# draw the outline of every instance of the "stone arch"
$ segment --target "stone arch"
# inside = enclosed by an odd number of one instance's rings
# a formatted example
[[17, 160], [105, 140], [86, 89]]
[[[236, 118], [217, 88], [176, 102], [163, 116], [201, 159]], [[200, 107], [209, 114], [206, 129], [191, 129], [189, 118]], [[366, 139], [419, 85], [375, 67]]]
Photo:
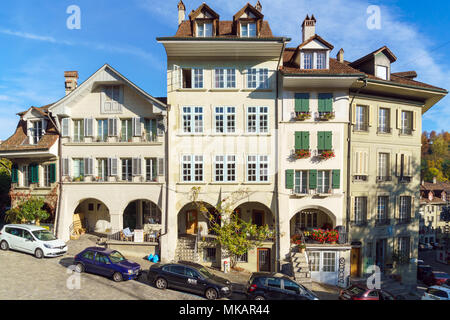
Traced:
[[79, 200], [75, 203], [78, 203], [74, 207], [72, 219], [73, 219], [73, 227], [77, 227], [76, 225], [79, 221], [83, 229], [85, 229], [89, 232], [93, 232], [106, 233], [111, 231], [111, 218], [109, 209], [107, 205], [102, 201], [96, 198], [92, 197]]
[[160, 207], [156, 203], [148, 199], [142, 198], [140, 199], [136, 199], [129, 201], [123, 210], [123, 228], [130, 228], [131, 230], [138, 229], [142, 229], [148, 231], [156, 229], [160, 230], [162, 222], [162, 211]]

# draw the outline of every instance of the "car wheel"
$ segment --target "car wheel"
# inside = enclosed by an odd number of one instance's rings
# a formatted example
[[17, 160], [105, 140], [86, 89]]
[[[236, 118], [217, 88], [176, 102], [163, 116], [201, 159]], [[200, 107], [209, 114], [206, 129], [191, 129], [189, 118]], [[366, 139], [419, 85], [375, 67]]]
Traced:
[[261, 296], [255, 296], [254, 300], [265, 300], [265, 297]]
[[207, 289], [205, 293], [205, 297], [209, 300], [216, 300], [218, 296], [218, 294], [216, 290], [212, 288], [208, 288], [210, 289]]
[[113, 275], [113, 280], [116, 282], [121, 282], [123, 279], [123, 277], [121, 273], [117, 272], [116, 271]]
[[166, 289], [168, 284], [167, 285], [167, 281], [163, 278], [158, 278], [155, 282], [156, 287], [159, 289], [164, 290]]
[[39, 249], [36, 249], [34, 256], [38, 259], [42, 259], [44, 256], [44, 254], [42, 250], [38, 248]]
[[83, 273], [85, 270], [84, 265], [80, 263], [78, 263], [75, 268], [75, 271], [79, 273]]
[[7, 242], [6, 241], [2, 241], [0, 244], [0, 249], [4, 251], [5, 251], [9, 250], [9, 246]]

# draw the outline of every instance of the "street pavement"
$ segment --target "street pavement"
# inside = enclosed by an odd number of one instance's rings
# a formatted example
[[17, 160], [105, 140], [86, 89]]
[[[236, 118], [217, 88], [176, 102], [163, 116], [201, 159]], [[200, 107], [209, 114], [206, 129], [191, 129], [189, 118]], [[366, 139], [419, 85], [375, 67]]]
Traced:
[[[426, 251], [420, 251], [419, 254], [419, 259], [423, 260], [425, 265], [430, 265], [433, 269], [435, 271], [441, 271], [450, 274], [450, 265], [447, 265], [436, 261], [436, 250], [428, 250]], [[421, 297], [424, 293], [428, 287], [420, 280], [418, 280], [417, 288], [417, 292]]]

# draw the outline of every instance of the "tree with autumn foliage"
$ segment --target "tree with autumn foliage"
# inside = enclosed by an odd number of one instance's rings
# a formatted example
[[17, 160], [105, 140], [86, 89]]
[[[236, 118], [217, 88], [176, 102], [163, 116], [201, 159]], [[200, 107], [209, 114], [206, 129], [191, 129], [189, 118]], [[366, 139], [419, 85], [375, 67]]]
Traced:
[[449, 150], [450, 146], [450, 133], [446, 132], [442, 132], [438, 134], [434, 131], [430, 133], [424, 132], [421, 137], [422, 147], [422, 154], [421, 171], [422, 179], [428, 182], [432, 182], [434, 177], [439, 182], [446, 182], [450, 181], [450, 154]]

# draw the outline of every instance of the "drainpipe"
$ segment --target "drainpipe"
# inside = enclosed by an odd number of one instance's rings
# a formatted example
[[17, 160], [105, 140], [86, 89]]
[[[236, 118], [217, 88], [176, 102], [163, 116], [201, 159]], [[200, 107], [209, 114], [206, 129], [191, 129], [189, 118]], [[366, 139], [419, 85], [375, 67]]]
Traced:
[[276, 70], [276, 89], [275, 112], [275, 128], [276, 132], [275, 139], [275, 166], [276, 170], [275, 175], [275, 191], [276, 195], [275, 208], [275, 217], [276, 239], [275, 248], [276, 266], [276, 270], [280, 271], [281, 266], [280, 245], [280, 223], [279, 216], [280, 218], [279, 209], [279, 186], [278, 179], [279, 175], [278, 171], [279, 167], [279, 162], [278, 155], [279, 157], [278, 143], [278, 139], [279, 135], [278, 130], [279, 129], [278, 122], [278, 103], [280, 91], [279, 88], [279, 69], [283, 55], [287, 43], [284, 39], [282, 48], [280, 54]]
[[350, 193], [351, 165], [351, 141], [350, 136], [351, 138], [352, 118], [352, 107], [354, 100], [359, 93], [363, 88], [367, 87], [367, 77], [358, 79], [364, 82], [364, 85], [357, 90], [352, 99], [349, 106], [349, 122], [348, 126], [347, 149], [347, 177], [347, 208], [346, 223], [347, 243], [350, 235], [350, 228], [349, 230], [350, 223], [351, 197]]
[[167, 106], [166, 124], [165, 143], [165, 168], [166, 166], [165, 175], [165, 184], [166, 188], [165, 195], [165, 224], [164, 233], [161, 233], [160, 237], [167, 234], [168, 232], [168, 223], [169, 215], [168, 211], [169, 201], [169, 159], [168, 155], [169, 151], [169, 114], [171, 107], [172, 106], [168, 105]]

